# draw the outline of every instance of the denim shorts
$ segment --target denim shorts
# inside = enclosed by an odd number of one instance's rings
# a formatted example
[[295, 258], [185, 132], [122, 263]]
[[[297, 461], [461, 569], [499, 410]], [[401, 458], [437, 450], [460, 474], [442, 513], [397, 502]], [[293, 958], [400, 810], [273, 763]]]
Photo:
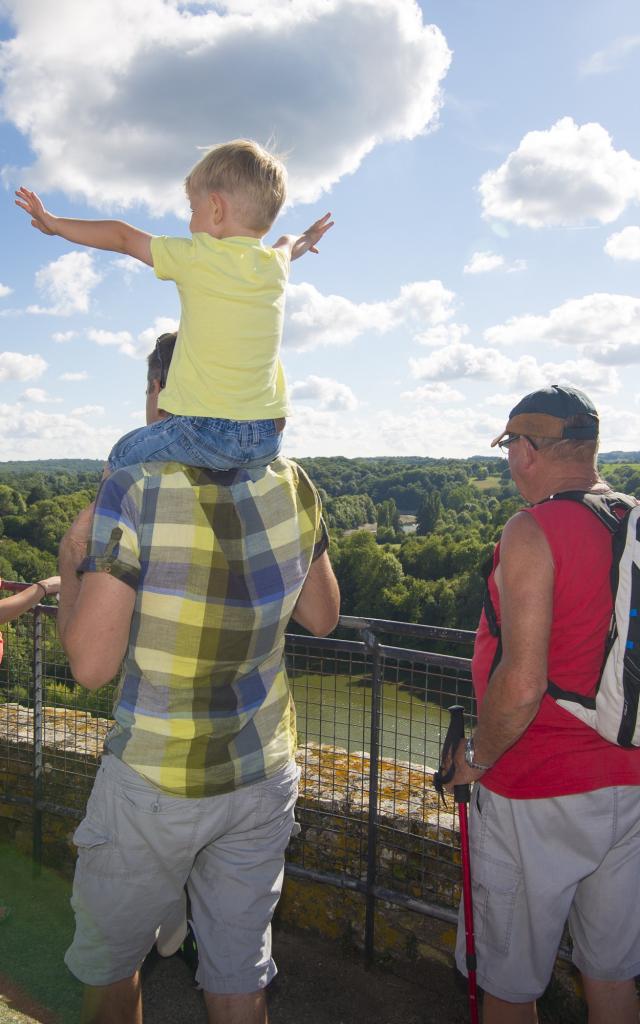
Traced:
[[[474, 922], [478, 984], [493, 996], [516, 1004], [536, 1000], [544, 991], [550, 979], [567, 917], [573, 942], [572, 961], [583, 974], [595, 980], [624, 981], [640, 974], [640, 918], [636, 896], [640, 871], [640, 786], [609, 787], [585, 793], [537, 799], [507, 799], [476, 783], [472, 794], [469, 826]], [[466, 974], [464, 921], [461, 906], [456, 954], [459, 969]]]
[[74, 938], [64, 960], [75, 977], [90, 986], [103, 986], [133, 976], [154, 943], [157, 927], [183, 912], [185, 884], [191, 901], [191, 917], [198, 945], [199, 963], [196, 979], [203, 990], [216, 994], [254, 993], [267, 985], [277, 971], [271, 955], [271, 919], [280, 895], [284, 872], [284, 851], [295, 829], [294, 812], [300, 770], [292, 760], [269, 778], [221, 795], [202, 798], [177, 797], [164, 793], [112, 754], [103, 757], [83, 820], [72, 837], [79, 850], [71, 901], [77, 923]]
[[145, 427], [138, 428], [123, 436], [112, 449], [108, 461], [111, 470], [150, 461], [177, 462], [186, 465], [223, 471], [238, 468], [254, 468], [266, 466], [278, 456], [282, 441], [282, 432], [278, 431], [274, 420], [260, 420], [240, 421], [203, 417], [192, 417], [171, 415]]

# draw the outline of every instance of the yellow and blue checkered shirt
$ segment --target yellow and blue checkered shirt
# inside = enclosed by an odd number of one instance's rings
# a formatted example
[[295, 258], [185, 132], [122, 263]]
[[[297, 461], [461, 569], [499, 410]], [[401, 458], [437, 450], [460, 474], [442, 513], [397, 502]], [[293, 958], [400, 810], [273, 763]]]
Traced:
[[326, 549], [328, 542], [317, 491], [300, 467], [281, 457], [263, 469], [218, 472], [171, 463], [149, 463], [120, 469], [104, 482], [98, 496], [88, 553], [80, 572], [108, 572], [137, 591], [128, 646], [114, 705], [114, 724], [105, 741], [105, 749], [165, 791], [185, 797], [214, 796], [271, 776], [291, 758], [296, 746], [295, 715], [284, 662], [284, 633], [312, 561]]

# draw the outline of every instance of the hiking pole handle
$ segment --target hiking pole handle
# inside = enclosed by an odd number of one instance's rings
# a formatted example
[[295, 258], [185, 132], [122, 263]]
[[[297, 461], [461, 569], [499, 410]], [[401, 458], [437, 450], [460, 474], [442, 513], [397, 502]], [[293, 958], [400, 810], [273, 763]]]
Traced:
[[[454, 745], [452, 753], [453, 758], [460, 742], [464, 741], [465, 737], [464, 712], [463, 706], [459, 705], [453, 705], [448, 709], [450, 714], [450, 724], [449, 728], [452, 733]], [[469, 804], [470, 800], [470, 783], [455, 785], [453, 790], [454, 800], [455, 804]]]
[[[455, 773], [455, 755], [460, 742], [464, 740], [464, 708], [460, 705], [454, 705], [448, 708], [450, 717], [449, 724], [442, 747], [440, 768], [434, 775], [434, 784], [438, 794], [443, 795], [445, 785], [451, 781]], [[469, 790], [469, 786], [454, 786], [454, 802], [468, 802], [469, 796], [464, 800], [462, 791], [458, 797], [458, 791]], [[448, 768], [444, 767], [447, 760], [449, 763]]]

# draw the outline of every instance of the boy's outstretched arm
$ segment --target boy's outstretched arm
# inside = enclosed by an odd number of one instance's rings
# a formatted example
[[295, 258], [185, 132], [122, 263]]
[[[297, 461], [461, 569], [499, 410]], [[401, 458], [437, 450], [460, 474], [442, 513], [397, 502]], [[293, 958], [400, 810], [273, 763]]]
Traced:
[[315, 222], [302, 234], [298, 236], [290, 235], [284, 235], [276, 241], [273, 248], [283, 248], [288, 249], [291, 260], [295, 260], [307, 252], [318, 253], [317, 244], [334, 224], [329, 212]]
[[16, 204], [31, 217], [31, 224], [45, 234], [59, 236], [71, 242], [95, 248], [126, 254], [152, 267], [152, 262], [150, 242], [153, 236], [122, 221], [108, 220], [83, 220], [57, 217], [46, 210], [37, 194], [21, 186], [16, 192]]

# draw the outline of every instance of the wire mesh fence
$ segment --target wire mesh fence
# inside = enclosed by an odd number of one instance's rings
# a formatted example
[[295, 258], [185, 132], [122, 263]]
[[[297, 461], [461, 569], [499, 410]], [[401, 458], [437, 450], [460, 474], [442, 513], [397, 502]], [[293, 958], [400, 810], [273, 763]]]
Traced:
[[[372, 952], [374, 906], [377, 899], [452, 920], [459, 895], [459, 842], [453, 806], [443, 807], [431, 784], [449, 717], [446, 709], [455, 702], [464, 706], [470, 726], [474, 713], [468, 658], [433, 651], [412, 649], [381, 642], [381, 638], [405, 639], [427, 646], [464, 645], [467, 651], [474, 634], [399, 623], [342, 617], [341, 629], [360, 639], [344, 640], [288, 635], [286, 648], [288, 669], [297, 712], [301, 782], [297, 815], [301, 833], [289, 846], [287, 871], [362, 892], [367, 902], [366, 942]], [[111, 719], [114, 688], [111, 684], [94, 693], [75, 685], [55, 630], [56, 608], [40, 606], [4, 627], [5, 655], [0, 668], [0, 803], [30, 805], [33, 811], [34, 853], [39, 856], [44, 815], [53, 814], [76, 820], [82, 815]]]

